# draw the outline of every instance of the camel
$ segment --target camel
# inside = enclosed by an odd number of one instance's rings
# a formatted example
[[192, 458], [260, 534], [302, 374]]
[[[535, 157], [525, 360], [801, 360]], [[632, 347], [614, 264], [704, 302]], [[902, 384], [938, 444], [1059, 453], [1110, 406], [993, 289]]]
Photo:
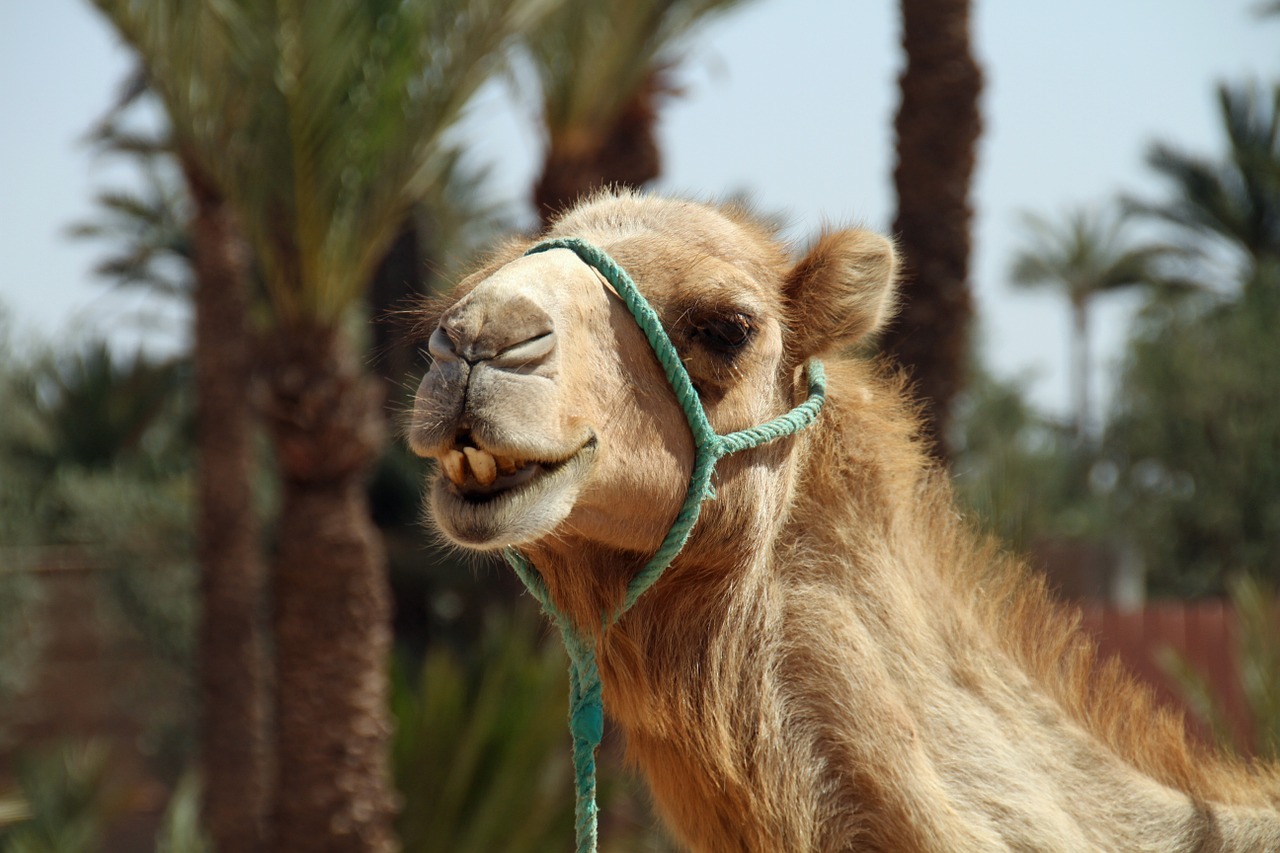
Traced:
[[480, 554], [514, 546], [536, 567], [556, 608], [595, 644], [608, 719], [625, 734], [627, 755], [647, 781], [657, 811], [675, 838], [690, 851], [1280, 851], [1280, 769], [1212, 754], [1188, 737], [1182, 717], [1162, 707], [1116, 663], [1100, 660], [1074, 612], [1054, 603], [1041, 580], [958, 513], [945, 474], [929, 460], [903, 378], [858, 350], [893, 314], [897, 262], [892, 241], [864, 229], [827, 229], [797, 260], [774, 232], [740, 209], [621, 192], [600, 194], [559, 217], [548, 234], [581, 238], [604, 250], [635, 279], [676, 346], [713, 425], [720, 434], [766, 422], [804, 399], [806, 360], [821, 356], [828, 376], [826, 405], [810, 429], [721, 460], [700, 520], [676, 560], [625, 616], [605, 629], [600, 614], [616, 610], [629, 580], [660, 544], [683, 500], [695, 451], [689, 428], [638, 325], [597, 271], [565, 248], [525, 256], [532, 240], [507, 242], [421, 318], [434, 362], [417, 391], [407, 437], [414, 452], [440, 462], [429, 488], [429, 513], [444, 538]]

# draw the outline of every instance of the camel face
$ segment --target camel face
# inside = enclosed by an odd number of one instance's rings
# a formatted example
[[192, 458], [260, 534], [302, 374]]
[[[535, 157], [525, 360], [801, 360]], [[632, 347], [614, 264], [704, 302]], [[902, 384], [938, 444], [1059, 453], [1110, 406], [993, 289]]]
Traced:
[[[687, 425], [653, 353], [626, 307], [597, 272], [566, 249], [521, 256], [522, 245], [464, 283], [457, 298], [441, 315], [427, 345], [435, 362], [418, 389], [409, 437], [413, 450], [440, 462], [429, 496], [433, 521], [450, 540], [469, 549], [489, 550], [551, 538], [582, 537], [607, 547], [643, 552], [657, 547], [684, 496], [694, 451]], [[551, 235], [582, 237], [603, 249], [625, 268], [658, 314], [689, 372], [713, 426], [722, 434], [763, 422], [791, 408], [803, 396], [799, 366], [810, 354], [849, 342], [879, 320], [832, 318], [831, 297], [844, 306], [848, 293], [823, 294], [817, 278], [869, 301], [882, 313], [892, 274], [892, 249], [884, 239], [856, 231], [860, 262], [878, 258], [874, 276], [846, 276], [847, 259], [810, 258], [795, 268], [778, 242], [757, 225], [706, 206], [627, 196], [601, 198], [561, 218]], [[718, 471], [717, 490], [760, 489], [768, 473], [744, 460]], [[784, 329], [801, 329], [784, 346]], [[795, 311], [799, 297], [814, 305]]]

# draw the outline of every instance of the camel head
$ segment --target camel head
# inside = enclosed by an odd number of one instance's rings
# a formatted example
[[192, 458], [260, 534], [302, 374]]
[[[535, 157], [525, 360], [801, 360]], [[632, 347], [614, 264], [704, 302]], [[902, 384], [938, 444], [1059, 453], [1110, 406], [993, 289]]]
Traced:
[[[529, 242], [509, 245], [459, 285], [430, 327], [428, 348], [434, 362], [418, 388], [408, 436], [413, 451], [439, 462], [429, 496], [430, 515], [445, 537], [464, 548], [483, 551], [510, 546], [553, 551], [589, 544], [646, 555], [659, 545], [686, 493], [694, 451], [690, 430], [649, 344], [628, 310], [596, 270], [566, 248], [525, 255]], [[562, 216], [547, 235], [580, 237], [605, 251], [628, 272], [661, 320], [695, 386], [712, 426], [722, 434], [766, 422], [804, 398], [803, 366], [809, 358], [853, 346], [881, 325], [891, 310], [895, 255], [889, 240], [861, 229], [826, 232], [797, 263], [770, 231], [736, 210], [624, 194], [600, 196]], [[717, 515], [724, 520], [776, 517], [789, 490], [787, 449], [758, 449], [723, 461], [716, 474]]]

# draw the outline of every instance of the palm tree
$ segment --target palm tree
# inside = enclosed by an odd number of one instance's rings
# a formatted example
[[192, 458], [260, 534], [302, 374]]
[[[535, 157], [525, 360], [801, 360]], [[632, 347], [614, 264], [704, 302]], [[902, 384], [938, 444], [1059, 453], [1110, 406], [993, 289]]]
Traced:
[[264, 851], [269, 790], [269, 685], [264, 616], [267, 582], [254, 499], [254, 433], [257, 423], [251, 400], [254, 377], [249, 254], [232, 209], [221, 191], [198, 164], [187, 158], [183, 169], [194, 210], [189, 226], [196, 283], [194, 290], [194, 349], [199, 460], [198, 495], [198, 559], [201, 569], [201, 617], [199, 635], [202, 795], [204, 817], [219, 850]]
[[532, 24], [539, 2], [495, 0], [275, 0], [199, 3], [182, 0], [94, 0], [142, 60], [169, 116], [181, 162], [194, 164], [228, 205], [259, 263], [269, 300], [270, 325], [263, 354], [267, 412], [282, 483], [274, 571], [276, 678], [276, 791], [271, 848], [287, 850], [391, 850], [393, 799], [389, 788], [386, 662], [390, 643], [388, 594], [381, 548], [369, 518], [362, 484], [383, 435], [378, 385], [366, 375], [349, 332], [363, 290], [427, 180], [439, 137], [491, 72], [512, 34]]
[[893, 226], [905, 261], [902, 311], [880, 341], [882, 350], [893, 355], [910, 373], [923, 409], [925, 432], [934, 438], [934, 454], [943, 461], [949, 456], [945, 442], [953, 399], [965, 383], [964, 367], [969, 350], [968, 335], [973, 309], [968, 283], [971, 209], [969, 194], [981, 124], [978, 103], [983, 77], [969, 47], [970, 0], [901, 0], [902, 40], [907, 63], [899, 79], [901, 99], [895, 123], [897, 160], [893, 177], [899, 203]]
[[1260, 280], [1254, 273], [1261, 265], [1280, 263], [1280, 83], [1265, 90], [1254, 84], [1218, 86], [1219, 110], [1229, 143], [1226, 157], [1216, 160], [1192, 155], [1165, 144], [1152, 145], [1146, 160], [1170, 185], [1170, 196], [1161, 203], [1129, 201], [1131, 208], [1174, 225], [1183, 239], [1207, 259], [1221, 257], [1224, 251], [1244, 260], [1243, 281]]
[[1028, 288], [1052, 288], [1064, 295], [1070, 306], [1072, 321], [1072, 388], [1075, 434], [1078, 441], [1084, 438], [1091, 415], [1089, 384], [1090, 367], [1089, 346], [1089, 307], [1096, 296], [1121, 289], [1158, 283], [1156, 263], [1172, 254], [1168, 247], [1150, 244], [1137, 245], [1130, 240], [1125, 232], [1126, 216], [1122, 213], [1101, 213], [1084, 209], [1069, 212], [1062, 223], [1056, 224], [1034, 214], [1025, 215], [1026, 243], [1015, 255], [1010, 274], [1013, 284]]
[[679, 92], [672, 78], [682, 42], [700, 22], [741, 4], [740, 0], [567, 0], [525, 39], [540, 82], [547, 142], [542, 171], [534, 189], [534, 204], [544, 224], [579, 198], [602, 186], [640, 187], [659, 176], [662, 167], [655, 131], [660, 100]]
[[[130, 75], [117, 102], [91, 136], [104, 152], [134, 154], [148, 179], [148, 193], [141, 197], [115, 192], [99, 196], [106, 214], [101, 221], [77, 226], [76, 235], [124, 238], [125, 250], [111, 256], [95, 270], [123, 286], [142, 286], [167, 296], [191, 296], [195, 320], [193, 353], [197, 402], [196, 429], [199, 461], [197, 550], [201, 574], [201, 615], [199, 631], [200, 729], [203, 817], [219, 849], [253, 852], [263, 849], [268, 791], [267, 743], [268, 693], [263, 615], [266, 581], [252, 487], [254, 414], [250, 400], [253, 371], [248, 250], [225, 198], [201, 166], [189, 156], [180, 157], [186, 192], [182, 194], [163, 167], [175, 158], [175, 145], [168, 133], [140, 135], [125, 128], [128, 110], [150, 92], [145, 68]], [[193, 274], [174, 280], [165, 261], [177, 258]]]

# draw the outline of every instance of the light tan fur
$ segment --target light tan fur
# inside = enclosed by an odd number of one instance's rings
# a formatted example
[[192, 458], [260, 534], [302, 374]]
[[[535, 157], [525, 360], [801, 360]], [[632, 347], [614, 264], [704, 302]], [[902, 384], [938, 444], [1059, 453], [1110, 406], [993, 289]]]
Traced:
[[[814, 427], [796, 436], [727, 458], [717, 467], [716, 492], [683, 554], [619, 624], [598, 638], [606, 704], [673, 835], [692, 851], [1113, 851], [1280, 850], [1280, 776], [1272, 766], [1249, 766], [1209, 754], [1188, 741], [1181, 718], [1161, 708], [1115, 664], [1099, 662], [1074, 613], [1051, 602], [1039, 580], [958, 516], [946, 477], [929, 464], [900, 381], [876, 364], [841, 354], [870, 335], [891, 311], [895, 259], [890, 242], [862, 230], [830, 231], [795, 262], [773, 234], [739, 211], [626, 194], [603, 195], [564, 215], [550, 233], [582, 237], [605, 249], [630, 273], [669, 329], [720, 433], [764, 422], [802, 399], [804, 359], [823, 353], [829, 374], [828, 404]], [[461, 436], [497, 456], [539, 461], [552, 474], [492, 500], [462, 496], [441, 476], [433, 485], [433, 510], [442, 530], [459, 544], [482, 551], [517, 544], [541, 572], [559, 608], [588, 631], [619, 603], [626, 581], [657, 547], [683, 497], [693, 455], [688, 429], [651, 352], [626, 310], [599, 277], [566, 251], [519, 259], [527, 243], [505, 246], [433, 316], [457, 349], [494, 337], [492, 352], [520, 352], [543, 325], [551, 329], [529, 363], [479, 352], [451, 375], [449, 348], [420, 388], [409, 441], [420, 454], [441, 456]], [[748, 317], [754, 334], [738, 349], [717, 340], [715, 319]]]

